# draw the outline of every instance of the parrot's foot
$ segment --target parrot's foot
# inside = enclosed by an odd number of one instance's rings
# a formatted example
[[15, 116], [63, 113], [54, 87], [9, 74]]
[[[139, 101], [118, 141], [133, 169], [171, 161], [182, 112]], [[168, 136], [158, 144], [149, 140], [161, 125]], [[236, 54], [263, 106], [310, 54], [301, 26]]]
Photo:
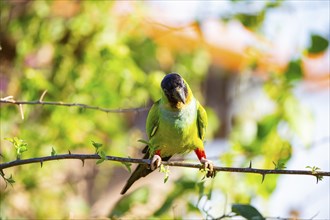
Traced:
[[151, 160], [150, 163], [150, 169], [153, 170], [157, 169], [161, 164], [162, 160], [160, 156], [156, 154], [155, 154]]
[[216, 174], [216, 172], [213, 167], [213, 163], [212, 161], [205, 158], [203, 158], [199, 161], [204, 165], [204, 170], [206, 170], [207, 171], [206, 176], [206, 177], [210, 178], [208, 177], [214, 178]]

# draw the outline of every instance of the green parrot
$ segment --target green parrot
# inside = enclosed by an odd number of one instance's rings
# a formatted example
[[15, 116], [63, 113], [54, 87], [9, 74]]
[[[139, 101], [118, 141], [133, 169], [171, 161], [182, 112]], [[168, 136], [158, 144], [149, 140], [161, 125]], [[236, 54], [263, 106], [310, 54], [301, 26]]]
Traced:
[[206, 159], [203, 142], [205, 137], [205, 133], [207, 124], [207, 116], [206, 112], [199, 102], [195, 99], [187, 82], [177, 73], [170, 73], [165, 76], [161, 83], [162, 93], [161, 99], [154, 103], [148, 114], [146, 125], [146, 132], [149, 139], [149, 143], [142, 152], [145, 153], [144, 159], [150, 159], [150, 165], [144, 164], [139, 164], [128, 180], [120, 194], [125, 194], [132, 184], [139, 179], [148, 175], [160, 166], [162, 160], [167, 161], [175, 154], [183, 154], [194, 150], [198, 158], [205, 168], [208, 168], [207, 177], [214, 177], [215, 173], [212, 161]]

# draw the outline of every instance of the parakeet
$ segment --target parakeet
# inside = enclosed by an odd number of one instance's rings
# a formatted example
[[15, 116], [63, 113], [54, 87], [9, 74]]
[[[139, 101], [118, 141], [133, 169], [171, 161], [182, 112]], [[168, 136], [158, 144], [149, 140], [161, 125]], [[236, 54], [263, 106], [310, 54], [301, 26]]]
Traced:
[[214, 177], [215, 173], [212, 161], [206, 159], [203, 142], [205, 137], [207, 122], [207, 115], [204, 109], [201, 105], [195, 98], [187, 82], [177, 73], [170, 73], [165, 76], [161, 82], [162, 96], [158, 101], [153, 104], [148, 114], [146, 125], [146, 132], [149, 139], [148, 145], [143, 151], [145, 154], [144, 159], [151, 158], [150, 162], [150, 166], [146, 164], [139, 164], [128, 180], [120, 194], [125, 194], [132, 184], [140, 178], [146, 176], [160, 166], [162, 160], [167, 161], [175, 154], [182, 154], [194, 150], [198, 158], [205, 168], [208, 168], [207, 177]]

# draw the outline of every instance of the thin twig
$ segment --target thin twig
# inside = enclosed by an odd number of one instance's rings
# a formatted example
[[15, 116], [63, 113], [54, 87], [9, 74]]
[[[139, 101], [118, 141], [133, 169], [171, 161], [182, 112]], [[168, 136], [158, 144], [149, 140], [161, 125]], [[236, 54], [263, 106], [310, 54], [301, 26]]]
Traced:
[[39, 100], [33, 101], [17, 101], [7, 97], [3, 98], [0, 99], [0, 103], [11, 104], [20, 105], [18, 106], [27, 105], [53, 105], [57, 106], [76, 107], [80, 107], [82, 108], [96, 110], [108, 113], [116, 113], [139, 112], [147, 111], [150, 107], [133, 108], [117, 109], [109, 109], [96, 106], [90, 106], [85, 104], [79, 103], [68, 103], [52, 101], [42, 101], [42, 99], [44, 95], [44, 92], [43, 94]]
[[[244, 168], [223, 167], [215, 166], [213, 170], [224, 172], [254, 173], [263, 175], [274, 174], [300, 175], [321, 176], [330, 176], [330, 172], [322, 171], [293, 170], [278, 170], [268, 169]], [[93, 160], [97, 159], [101, 159], [99, 155], [95, 154], [61, 154], [59, 155], [49, 156], [34, 158], [18, 160], [2, 163], [0, 165], [0, 170], [6, 169], [12, 167], [33, 163], [42, 163], [46, 161], [68, 159], [78, 159], [83, 161], [89, 159]], [[140, 159], [128, 158], [112, 156], [106, 156], [106, 160], [113, 161], [128, 163], [149, 164], [149, 159]], [[162, 163], [163, 165], [179, 167], [186, 167], [190, 168], [203, 169], [204, 166], [201, 164], [197, 164], [184, 162], [170, 161], [167, 162], [163, 161]]]
[[19, 108], [22, 120], [24, 120], [24, 116], [23, 105], [21, 104], [19, 104]]

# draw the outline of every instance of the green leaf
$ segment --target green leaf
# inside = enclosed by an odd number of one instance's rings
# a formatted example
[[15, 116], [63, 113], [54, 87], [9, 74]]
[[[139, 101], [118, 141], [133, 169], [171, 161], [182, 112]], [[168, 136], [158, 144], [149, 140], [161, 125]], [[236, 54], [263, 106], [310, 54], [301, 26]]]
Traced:
[[145, 143], [143, 144], [149, 145], [151, 144], [147, 141], [143, 139], [139, 139], [138, 142]]
[[[307, 166], [305, 167], [311, 169], [312, 174], [317, 174], [319, 169], [320, 171], [321, 169], [320, 168], [315, 166], [311, 167], [312, 166]], [[317, 180], [317, 184], [318, 182], [323, 180], [323, 176], [319, 175], [315, 175]]]
[[305, 167], [311, 169], [311, 171], [313, 174], [317, 174], [317, 171], [321, 169], [320, 168], [315, 166], [311, 167], [312, 166], [307, 166]]
[[316, 175], [317, 180], [317, 184], [319, 181], [322, 181], [324, 176], [318, 175]]
[[11, 184], [11, 185], [16, 182], [15, 181], [12, 177], [13, 176], [11, 174], [9, 178], [6, 178], [7, 182]]
[[106, 159], [106, 153], [103, 151], [99, 151], [98, 154], [101, 158], [102, 159], [97, 160], [96, 164], [99, 164], [105, 161]]
[[164, 166], [162, 163], [159, 169], [160, 172], [163, 173], [164, 173], [164, 183], [166, 183], [168, 181], [169, 177], [170, 169], [169, 171], [169, 166]]
[[236, 213], [236, 214], [245, 218], [249, 220], [263, 220], [265, 219], [260, 213], [257, 209], [250, 205], [246, 204], [233, 204], [232, 207], [232, 212]]
[[104, 159], [100, 159], [96, 161], [96, 164], [100, 164], [100, 163], [104, 162]]
[[56, 154], [56, 152], [52, 146], [51, 156], [55, 156]]
[[12, 144], [16, 143], [14, 141], [14, 138], [4, 138], [4, 140], [6, 140], [12, 143]]
[[272, 130], [277, 129], [277, 126], [280, 121], [280, 117], [276, 114], [272, 114], [270, 115], [266, 115], [262, 120], [258, 122], [257, 135], [258, 139], [263, 140], [269, 135]]
[[29, 145], [23, 140], [19, 139], [16, 137], [12, 138], [6, 138], [4, 139], [12, 143], [13, 145], [16, 149], [17, 159], [20, 159], [22, 153], [28, 150], [27, 146]]
[[4, 173], [2, 171], [0, 174], [4, 180], [5, 182], [5, 189], [7, 187], [8, 183], [12, 186], [14, 186], [12, 185], [16, 182], [15, 181], [12, 177], [12, 176], [11, 174], [9, 178], [6, 178]]
[[274, 161], [273, 163], [275, 167], [275, 170], [282, 170], [286, 168], [285, 165], [285, 163], [280, 160], [276, 163]]
[[100, 148], [104, 145], [103, 144], [94, 142], [95, 141], [92, 141], [92, 145], [94, 146], [96, 150], [96, 154], [98, 154], [99, 148]]
[[17, 149], [17, 154], [20, 155], [24, 152], [27, 151], [27, 144], [23, 144], [25, 145], [20, 145]]
[[207, 174], [209, 170], [210, 172], [210, 169], [208, 167], [204, 168], [205, 167], [201, 168], [198, 170], [202, 173], [202, 177], [203, 176], [201, 180], [203, 180], [207, 178]]
[[303, 77], [303, 72], [301, 66], [301, 60], [299, 59], [295, 60], [291, 60], [289, 64], [288, 65], [287, 69], [285, 73], [285, 78], [286, 78], [288, 82], [293, 82], [299, 80], [301, 80]]
[[187, 206], [188, 210], [192, 212], [201, 213], [201, 211], [196, 205], [191, 202], [188, 202]]
[[[132, 163], [126, 162], [122, 162], [122, 164], [126, 167], [129, 172], [130, 173], [131, 173], [131, 169]], [[128, 158], [130, 158], [129, 156]]]
[[233, 17], [235, 18], [241, 22], [244, 26], [253, 30], [256, 30], [261, 27], [262, 24], [265, 18], [265, 10], [263, 10], [256, 14], [242, 13], [238, 13]]
[[98, 149], [98, 148], [102, 147], [103, 144], [94, 142], [93, 140], [92, 142], [93, 146]]
[[328, 40], [321, 36], [316, 34], [312, 34], [311, 37], [311, 43], [308, 49], [308, 52], [312, 54], [320, 53], [325, 51], [328, 47], [329, 43]]
[[150, 153], [150, 158], [151, 158], [156, 150], [156, 148], [152, 145], [151, 144], [151, 143], [143, 139], [140, 139], [137, 141], [147, 145]]
[[164, 178], [164, 183], [166, 183], [168, 181], [169, 177], [169, 175], [167, 173]]

